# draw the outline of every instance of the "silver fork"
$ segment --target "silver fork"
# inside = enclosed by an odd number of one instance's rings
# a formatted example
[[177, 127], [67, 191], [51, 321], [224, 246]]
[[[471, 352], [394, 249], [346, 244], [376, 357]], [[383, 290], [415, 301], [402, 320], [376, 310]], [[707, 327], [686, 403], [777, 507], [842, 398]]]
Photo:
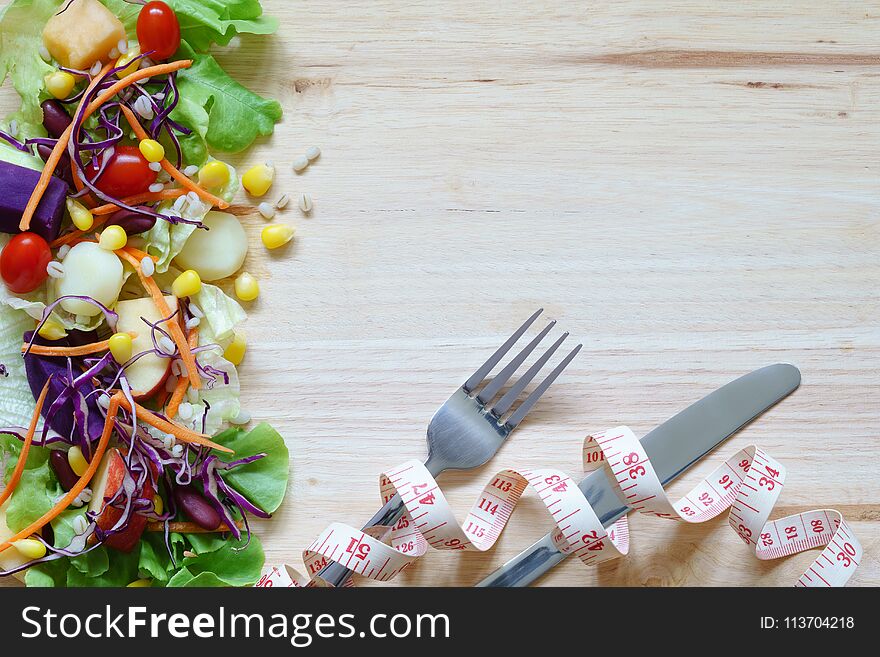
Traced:
[[[428, 455], [424, 465], [434, 477], [449, 469], [465, 470], [478, 467], [486, 463], [518, 426], [554, 381], [580, 350], [582, 345], [577, 345], [527, 397], [511, 412], [514, 405], [528, 385], [540, 371], [569, 334], [564, 332], [535, 362], [494, 404], [489, 404], [495, 399], [512, 376], [556, 324], [553, 320], [533, 339], [490, 381], [487, 377], [544, 310], [539, 309], [475, 372], [452, 395], [436, 412], [427, 429]], [[399, 497], [395, 495], [362, 529], [381, 539], [404, 514], [405, 509]], [[333, 562], [316, 575], [332, 586], [342, 586], [353, 572]]]

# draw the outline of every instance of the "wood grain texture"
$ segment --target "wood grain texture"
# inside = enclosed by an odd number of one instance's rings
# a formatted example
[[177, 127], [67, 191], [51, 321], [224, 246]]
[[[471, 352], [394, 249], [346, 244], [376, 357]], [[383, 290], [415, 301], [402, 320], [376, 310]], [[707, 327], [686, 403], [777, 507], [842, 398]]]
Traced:
[[[287, 250], [267, 255], [258, 245], [259, 216], [242, 213], [254, 244], [246, 266], [261, 279], [263, 297], [249, 308], [249, 352], [242, 369], [243, 403], [256, 419], [270, 419], [289, 440], [293, 471], [288, 500], [275, 519], [259, 527], [270, 561], [300, 564], [299, 551], [331, 520], [360, 524], [377, 508], [377, 480], [382, 469], [424, 454], [424, 428], [435, 409], [513, 328], [539, 305], [586, 346], [514, 439], [487, 467], [441, 479], [461, 518], [488, 477], [504, 466], [555, 466], [579, 476], [580, 441], [588, 432], [626, 422], [639, 435], [730, 379], [769, 362], [789, 361], [802, 368], [803, 387], [672, 486], [679, 493], [734, 449], [756, 442], [789, 468], [778, 514], [817, 506], [842, 509], [865, 546], [866, 557], [852, 585], [880, 585], [880, 485], [880, 385], [878, 163], [880, 128], [880, 4], [839, 1], [647, 2], [402, 2], [339, 3], [326, 0], [264, 1], [267, 11], [281, 17], [283, 28], [274, 39], [245, 38], [218, 58], [242, 82], [282, 100], [286, 116], [276, 135], [232, 162], [276, 161], [280, 172], [274, 192], [311, 193], [316, 209], [305, 219], [292, 205], [284, 215], [298, 225], [297, 239]], [[631, 556], [591, 570], [568, 561], [541, 581], [553, 585], [790, 585], [814, 554], [763, 564], [752, 557], [722, 519], [697, 527], [633, 517]], [[534, 495], [526, 495], [496, 548], [485, 555], [432, 552], [396, 581], [404, 585], [471, 585], [550, 529], [549, 518]], [[323, 156], [300, 176], [288, 162], [314, 143]], [[14, 108], [14, 94], [4, 89], [0, 110]]]

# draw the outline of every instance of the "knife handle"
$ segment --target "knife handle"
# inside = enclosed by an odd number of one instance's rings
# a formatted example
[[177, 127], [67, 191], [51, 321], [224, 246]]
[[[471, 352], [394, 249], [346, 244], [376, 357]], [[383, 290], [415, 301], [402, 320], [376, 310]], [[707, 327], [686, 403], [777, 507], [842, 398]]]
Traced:
[[[405, 508], [399, 496], [395, 495], [367, 523], [363, 527], [364, 531], [373, 527], [389, 527], [399, 520], [405, 512]], [[317, 573], [316, 577], [320, 578], [332, 586], [337, 587], [343, 586], [354, 572], [338, 563], [333, 562]]]
[[476, 585], [478, 587], [522, 587], [527, 586], [563, 560], [568, 556], [557, 549], [552, 539], [552, 535], [548, 533], [534, 544], [506, 563], [500, 568]]

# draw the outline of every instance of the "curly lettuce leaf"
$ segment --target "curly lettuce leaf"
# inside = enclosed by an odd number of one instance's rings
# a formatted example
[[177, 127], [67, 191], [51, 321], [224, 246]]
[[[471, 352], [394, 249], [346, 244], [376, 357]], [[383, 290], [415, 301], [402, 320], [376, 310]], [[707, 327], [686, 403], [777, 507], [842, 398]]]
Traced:
[[[197, 228], [192, 224], [182, 222], [175, 224], [165, 221], [157, 221], [152, 228], [143, 235], [146, 242], [147, 251], [158, 257], [155, 270], [161, 274], [167, 272], [173, 259], [179, 254], [188, 239]], [[201, 201], [194, 204], [188, 201], [183, 204], [179, 213], [184, 219], [201, 221], [212, 208]], [[239, 188], [238, 177], [235, 168], [227, 164], [229, 171], [229, 181], [223, 188], [211, 191], [228, 202], [232, 201]], [[172, 202], [165, 202], [158, 207], [160, 212], [171, 212]]]
[[21, 353], [22, 338], [25, 331], [33, 330], [34, 322], [28, 315], [4, 306], [0, 302], [0, 364], [4, 365], [5, 376], [0, 374], [0, 427], [26, 427], [33, 416], [34, 400], [24, 369], [24, 363]]
[[[27, 459], [18, 485], [10, 497], [5, 508], [5, 522], [10, 531], [17, 533], [41, 517], [53, 507], [57, 498], [64, 492], [49, 464], [49, 449], [33, 445]], [[21, 450], [21, 444], [17, 438], [9, 435], [0, 435], [0, 452], [6, 460], [5, 480], [11, 475]]]
[[[182, 103], [172, 112], [170, 117], [203, 136], [208, 146], [218, 151], [234, 153], [244, 150], [258, 137], [271, 135], [274, 130], [274, 124], [281, 119], [282, 109], [277, 101], [263, 98], [242, 86], [228, 75], [211, 55], [196, 52], [184, 41], [177, 55], [193, 59], [193, 66], [181, 71], [178, 77], [178, 84], [181, 96], [190, 102]], [[201, 164], [201, 162], [187, 160], [191, 164]]]
[[62, 0], [15, 0], [0, 11], [0, 85], [8, 76], [21, 99], [21, 108], [15, 116], [19, 123], [20, 135], [31, 137], [43, 134], [40, 102], [44, 97], [44, 77], [55, 69], [40, 58], [39, 52], [42, 42], [42, 30], [46, 22], [58, 9]]
[[272, 34], [277, 30], [278, 22], [275, 18], [264, 16], [259, 0], [166, 0], [177, 15], [180, 26], [182, 39], [188, 42], [197, 51], [207, 51], [212, 44], [227, 45], [236, 34], [243, 33], [262, 35]]
[[230, 461], [265, 452], [265, 457], [254, 462], [226, 471], [219, 471], [222, 478], [251, 502], [268, 513], [274, 513], [280, 505], [285, 495], [289, 476], [289, 452], [281, 435], [267, 423], [261, 423], [249, 431], [238, 428], [232, 428], [215, 437], [217, 442], [234, 450], [235, 454], [216, 453], [221, 460]]
[[206, 552], [196, 552], [197, 556], [184, 558], [181, 567], [167, 582], [167, 587], [219, 587], [232, 586], [237, 587], [250, 586], [258, 581], [265, 559], [261, 543], [255, 535], [251, 535], [249, 543], [244, 547], [244, 536], [241, 542], [237, 542], [232, 539], [224, 539], [217, 549]]

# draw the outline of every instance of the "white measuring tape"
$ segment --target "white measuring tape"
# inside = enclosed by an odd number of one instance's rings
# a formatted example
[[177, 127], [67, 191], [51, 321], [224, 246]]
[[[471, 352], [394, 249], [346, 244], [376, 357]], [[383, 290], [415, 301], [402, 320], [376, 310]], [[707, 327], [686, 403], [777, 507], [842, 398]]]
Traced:
[[[557, 526], [552, 538], [560, 551], [577, 556], [584, 564], [592, 565], [627, 554], [629, 547], [628, 523], [625, 516], [606, 530], [574, 480], [556, 469], [501, 470], [486, 485], [464, 522], [459, 524], [438, 485], [422, 463], [412, 460], [382, 475], [379, 485], [384, 502], [399, 494], [407, 511], [392, 528], [375, 528], [370, 534], [340, 523], [332, 523], [302, 553], [310, 579], [306, 579], [287, 565], [266, 569], [256, 587], [322, 585], [314, 576], [333, 561], [363, 576], [380, 581], [389, 581], [432, 547], [439, 550], [487, 551], [495, 543], [524, 491], [530, 486], [539, 495]], [[820, 555], [798, 579], [795, 586], [844, 586], [862, 560], [862, 547], [839, 512], [829, 509], [814, 510], [766, 522], [784, 486], [785, 468], [755, 445], [736, 452], [676, 503], [669, 500], [641, 444], [629, 427], [619, 427], [587, 437], [583, 449], [585, 471], [608, 467], [621, 496], [633, 511], [676, 521], [703, 523], [730, 509], [728, 523], [761, 560], [775, 559], [825, 545]]]

